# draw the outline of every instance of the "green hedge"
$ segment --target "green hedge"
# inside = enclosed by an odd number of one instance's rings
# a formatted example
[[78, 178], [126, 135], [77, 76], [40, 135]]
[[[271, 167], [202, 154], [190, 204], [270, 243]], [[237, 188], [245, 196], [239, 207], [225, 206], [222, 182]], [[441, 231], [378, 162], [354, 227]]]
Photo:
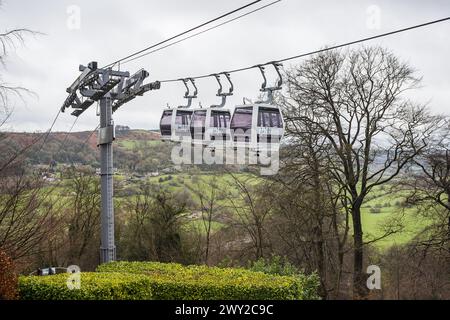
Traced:
[[270, 275], [260, 272], [255, 272], [244, 269], [210, 267], [204, 266], [184, 266], [172, 263], [166, 264], [155, 262], [114, 262], [97, 267], [97, 272], [121, 272], [145, 275], [150, 279], [153, 299], [168, 300], [180, 300], [241, 299], [253, 299], [262, 300], [266, 299], [281, 300], [306, 299], [317, 299], [318, 278], [314, 275], [310, 276], [286, 276]]
[[117, 273], [80, 273], [80, 289], [76, 289], [70, 290], [67, 286], [67, 281], [70, 274], [61, 274], [50, 276], [23, 276], [19, 278], [19, 294], [21, 299], [26, 300], [127, 300], [152, 299], [151, 290], [151, 282], [149, 278], [145, 276], [135, 274]]

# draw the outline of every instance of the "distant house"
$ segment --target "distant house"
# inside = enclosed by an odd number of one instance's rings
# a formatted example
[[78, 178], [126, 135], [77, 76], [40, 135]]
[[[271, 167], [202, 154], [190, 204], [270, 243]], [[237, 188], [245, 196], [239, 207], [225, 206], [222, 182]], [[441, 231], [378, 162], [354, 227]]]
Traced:
[[115, 128], [116, 132], [126, 132], [130, 131], [130, 127], [128, 126], [120, 125], [116, 125]]
[[[120, 173], [118, 169], [117, 168], [113, 168], [113, 174], [115, 175], [119, 175]], [[96, 168], [96, 170], [95, 170], [97, 175], [100, 175], [101, 173], [101, 168]]]

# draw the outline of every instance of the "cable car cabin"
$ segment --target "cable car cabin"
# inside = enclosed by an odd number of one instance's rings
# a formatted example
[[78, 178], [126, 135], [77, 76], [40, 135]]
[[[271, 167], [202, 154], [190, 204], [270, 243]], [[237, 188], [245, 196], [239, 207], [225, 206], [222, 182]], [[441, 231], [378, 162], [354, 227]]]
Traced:
[[284, 123], [281, 111], [277, 106], [268, 104], [252, 104], [248, 105], [236, 106], [231, 122], [230, 129], [232, 135], [234, 148], [247, 148], [251, 151], [257, 152], [262, 151], [278, 151], [281, 138], [283, 137], [284, 131]]
[[190, 134], [189, 127], [193, 111], [194, 110], [190, 110], [182, 108], [176, 108], [174, 109], [169, 109], [164, 111], [161, 118], [160, 123], [160, 131], [162, 140], [170, 140], [176, 142], [183, 140], [190, 139]]
[[194, 111], [190, 127], [192, 143], [198, 145], [200, 144], [214, 148], [219, 147], [224, 147], [225, 144], [230, 141], [230, 125], [231, 113], [228, 109], [212, 108], [205, 109], [198, 109]]

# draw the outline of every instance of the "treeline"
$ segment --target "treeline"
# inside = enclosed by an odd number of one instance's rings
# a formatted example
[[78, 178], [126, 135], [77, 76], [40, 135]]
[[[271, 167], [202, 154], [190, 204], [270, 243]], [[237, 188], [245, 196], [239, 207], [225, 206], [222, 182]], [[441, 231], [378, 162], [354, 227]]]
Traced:
[[[28, 166], [42, 165], [53, 169], [60, 165], [87, 165], [95, 168], [99, 168], [99, 153], [97, 149], [97, 132], [50, 133], [46, 139], [46, 133], [20, 133], [2, 132], [0, 138], [0, 145], [5, 161], [9, 158], [16, 160], [25, 161]], [[137, 130], [122, 130], [117, 132], [117, 141], [114, 145], [114, 162], [115, 168], [132, 173], [143, 173], [159, 171], [171, 167], [170, 156], [171, 145], [159, 143], [159, 134], [151, 131]]]

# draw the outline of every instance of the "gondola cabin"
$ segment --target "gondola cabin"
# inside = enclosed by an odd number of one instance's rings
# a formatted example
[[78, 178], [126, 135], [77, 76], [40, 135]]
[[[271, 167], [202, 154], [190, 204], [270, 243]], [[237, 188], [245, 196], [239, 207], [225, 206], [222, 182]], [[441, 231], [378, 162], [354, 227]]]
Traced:
[[205, 109], [198, 109], [194, 111], [190, 126], [191, 138], [192, 143], [198, 145], [203, 145], [215, 148], [219, 147], [223, 147], [226, 143], [230, 141], [230, 127], [231, 113], [228, 109], [216, 108], [207, 108]]
[[161, 117], [160, 124], [160, 131], [162, 140], [178, 142], [184, 140], [190, 139], [190, 123], [193, 112], [193, 110], [184, 108], [177, 108], [173, 109], [168, 109], [164, 111]]
[[234, 148], [245, 148], [255, 152], [264, 151], [278, 151], [281, 139], [284, 134], [284, 123], [281, 111], [277, 106], [270, 104], [261, 104], [258, 103], [246, 105], [236, 106], [230, 125], [230, 130], [232, 137]]

